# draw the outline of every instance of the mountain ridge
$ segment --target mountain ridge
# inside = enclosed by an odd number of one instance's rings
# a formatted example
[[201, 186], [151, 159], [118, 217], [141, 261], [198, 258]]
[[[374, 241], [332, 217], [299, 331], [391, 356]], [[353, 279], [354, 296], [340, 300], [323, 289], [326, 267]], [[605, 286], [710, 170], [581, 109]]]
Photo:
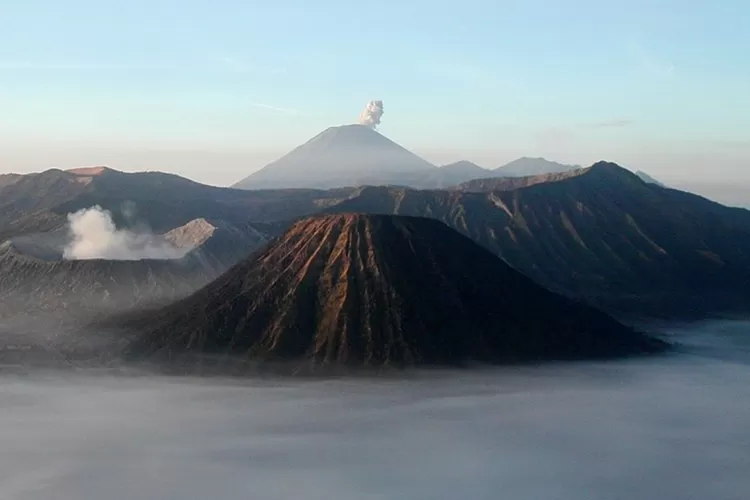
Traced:
[[0, 241], [23, 234], [54, 230], [66, 226], [68, 214], [98, 205], [111, 213], [118, 227], [128, 227], [134, 224], [145, 224], [155, 231], [167, 231], [201, 217], [211, 218], [241, 225], [250, 220], [261, 222], [296, 218], [316, 212], [336, 198], [345, 198], [351, 190], [306, 190], [250, 191], [209, 186], [172, 174], [157, 172], [126, 173], [104, 167], [85, 168], [68, 171], [53, 169], [39, 173], [23, 175], [10, 185], [0, 185]]
[[543, 182], [507, 190], [489, 190], [480, 192], [434, 191], [372, 187], [361, 190], [327, 211], [396, 214], [437, 218], [469, 237], [545, 287], [619, 314], [639, 314], [676, 316], [746, 310], [750, 294], [750, 211], [726, 207], [699, 196], [645, 183], [633, 173], [612, 163], [599, 162], [591, 167], [553, 182]]

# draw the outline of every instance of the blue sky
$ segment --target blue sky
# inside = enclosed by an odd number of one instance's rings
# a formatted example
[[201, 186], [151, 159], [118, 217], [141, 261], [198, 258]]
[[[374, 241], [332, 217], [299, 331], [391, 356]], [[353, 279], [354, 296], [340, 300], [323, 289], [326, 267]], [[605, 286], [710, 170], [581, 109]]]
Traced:
[[353, 122], [368, 99], [382, 99], [386, 103], [381, 132], [437, 163], [466, 158], [492, 168], [523, 154], [583, 164], [606, 158], [675, 182], [685, 180], [750, 178], [750, 3], [743, 0], [702, 2], [668, 0], [592, 1], [403, 1], [357, 2], [349, 1], [131, 0], [127, 2], [100, 0], [6, 0], [0, 10], [0, 171], [20, 171], [103, 162], [127, 170], [148, 168], [174, 171], [216, 185], [235, 181], [328, 126]]

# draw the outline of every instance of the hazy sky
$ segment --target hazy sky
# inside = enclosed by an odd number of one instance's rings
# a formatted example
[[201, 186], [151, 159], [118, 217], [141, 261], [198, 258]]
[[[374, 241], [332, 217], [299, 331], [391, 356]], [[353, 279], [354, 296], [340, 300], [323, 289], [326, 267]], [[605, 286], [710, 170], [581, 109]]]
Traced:
[[492, 168], [523, 154], [582, 164], [608, 158], [668, 181], [750, 178], [750, 30], [750, 3], [740, 0], [688, 2], [681, 0], [480, 1], [382, 0], [376, 4], [337, 0], [261, 1], [221, 0], [28, 0], [4, 3], [0, 13], [0, 171], [24, 171], [102, 163], [126, 170], [151, 168], [172, 171], [214, 184], [232, 183], [329, 126], [352, 122], [369, 99], [383, 99], [386, 107], [380, 132], [438, 164], [466, 158]]

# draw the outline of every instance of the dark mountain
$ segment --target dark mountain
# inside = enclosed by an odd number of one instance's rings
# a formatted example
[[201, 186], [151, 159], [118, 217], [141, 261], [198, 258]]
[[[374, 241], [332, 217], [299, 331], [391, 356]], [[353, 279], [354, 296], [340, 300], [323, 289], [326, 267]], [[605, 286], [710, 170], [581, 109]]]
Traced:
[[702, 315], [709, 311], [750, 311], [750, 211], [722, 206], [699, 196], [646, 183], [630, 172], [614, 164], [601, 162], [575, 175], [561, 176], [555, 180], [512, 189], [482, 192], [428, 191], [372, 187], [362, 188], [349, 199], [328, 210], [335, 212], [362, 212], [426, 216], [441, 220], [501, 257], [512, 266], [548, 288], [616, 312], [678, 316]]
[[456, 189], [460, 191], [475, 192], [508, 191], [543, 183], [556, 182], [580, 175], [587, 171], [583, 169], [576, 169], [564, 172], [521, 177], [502, 177], [478, 179], [471, 180], [458, 185]]
[[212, 270], [204, 268], [192, 259], [162, 260], [51, 260], [38, 258], [9, 241], [0, 246], [0, 317], [27, 311], [47, 310], [61, 313], [108, 308], [127, 308], [136, 304], [179, 297], [197, 289], [216, 275]]
[[315, 188], [329, 188], [369, 184], [378, 185], [410, 185], [436, 167], [372, 129], [361, 125], [346, 125], [327, 129], [284, 156], [239, 182], [234, 187], [244, 189]]
[[158, 172], [124, 173], [102, 167], [66, 171], [54, 170], [21, 176], [15, 182], [0, 187], [0, 242], [16, 235], [54, 230], [66, 225], [68, 213], [98, 205], [112, 213], [119, 227], [144, 224], [159, 232], [166, 231], [198, 218], [210, 218], [241, 225], [247, 221], [268, 221], [289, 219], [311, 214], [340, 199], [346, 198], [351, 190], [326, 191], [306, 190], [248, 191], [203, 185], [178, 176]]
[[489, 170], [481, 167], [471, 162], [465, 160], [445, 165], [430, 171], [421, 178], [416, 181], [410, 186], [422, 189], [441, 189], [455, 186], [461, 183], [475, 179], [483, 178], [492, 176], [494, 174]]
[[77, 196], [86, 191], [90, 178], [81, 177], [58, 170], [50, 170], [40, 174], [32, 174], [16, 177], [14, 181], [0, 186], [0, 230], [14, 221], [27, 215], [46, 211], [57, 205]]
[[0, 246], [0, 318], [25, 311], [80, 312], [111, 308], [124, 309], [140, 304], [169, 300], [184, 296], [215, 278], [230, 267], [264, 245], [279, 232], [279, 228], [265, 224], [247, 224], [242, 227], [235, 227], [223, 221], [207, 221], [203, 219], [191, 222], [164, 235], [164, 239], [185, 251], [183, 258], [156, 260], [109, 260], [101, 259], [79, 260], [63, 260], [63, 249], [70, 238], [65, 230], [15, 237]]
[[454, 364], [469, 360], [512, 361], [625, 355], [652, 349], [657, 344], [623, 326], [605, 314], [546, 291], [485, 250], [438, 221], [419, 218], [349, 214], [308, 218], [298, 223], [266, 249], [239, 264], [195, 294], [166, 308], [133, 319], [128, 323], [145, 329], [131, 347], [135, 355], [189, 352], [235, 354], [265, 360], [306, 359], [325, 364]]
[[19, 174], [14, 174], [0, 174], [0, 189], [16, 182], [22, 178], [23, 176]]
[[165, 234], [166, 239], [177, 247], [192, 249], [186, 257], [200, 263], [202, 268], [213, 270], [216, 276], [263, 246], [286, 229], [287, 224], [247, 223], [238, 226], [222, 221], [198, 219]]
[[498, 176], [514, 177], [533, 176], [545, 174], [564, 172], [571, 170], [580, 169], [581, 167], [577, 165], [568, 165], [559, 163], [541, 158], [522, 157], [506, 164], [493, 170], [494, 174]]
[[667, 187], [666, 185], [659, 181], [654, 178], [645, 172], [639, 170], [634, 173], [639, 177], [639, 178], [645, 182], [650, 184], [654, 184], [663, 187]]

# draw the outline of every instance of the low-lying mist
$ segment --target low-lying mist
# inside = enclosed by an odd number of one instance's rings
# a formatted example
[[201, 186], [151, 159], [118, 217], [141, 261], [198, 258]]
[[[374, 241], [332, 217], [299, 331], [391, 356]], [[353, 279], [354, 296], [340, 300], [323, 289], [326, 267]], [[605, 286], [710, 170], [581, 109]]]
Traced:
[[163, 238], [145, 229], [138, 230], [118, 229], [113, 221], [112, 214], [98, 206], [68, 214], [70, 241], [63, 251], [63, 258], [69, 260], [105, 259], [114, 260], [171, 259], [181, 258], [192, 249], [176, 247]]
[[498, 500], [579, 500], [583, 499], [642, 500], [743, 500], [750, 497], [750, 351], [740, 349], [733, 358], [716, 355], [738, 336], [750, 333], [748, 324], [732, 324], [720, 332], [723, 340], [708, 348], [711, 324], [688, 336], [691, 353], [611, 363], [578, 363], [459, 372], [411, 372], [395, 377], [310, 380], [288, 378], [210, 379], [160, 377], [139, 373], [117, 376], [103, 372], [27, 372], [22, 376], [0, 375], [0, 498], [74, 500], [147, 498], [188, 500], [254, 498], [266, 500], [319, 499]]

